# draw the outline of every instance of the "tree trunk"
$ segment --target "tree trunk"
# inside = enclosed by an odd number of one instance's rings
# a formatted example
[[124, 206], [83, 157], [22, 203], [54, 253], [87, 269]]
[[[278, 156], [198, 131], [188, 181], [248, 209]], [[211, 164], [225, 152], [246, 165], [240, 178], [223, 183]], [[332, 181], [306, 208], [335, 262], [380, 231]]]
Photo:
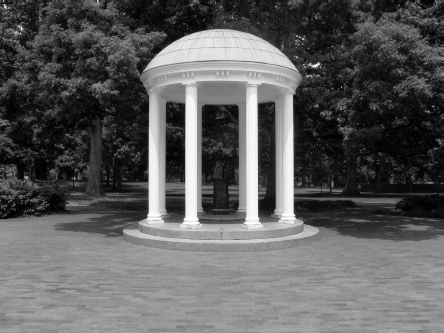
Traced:
[[358, 195], [360, 194], [357, 188], [357, 184], [356, 180], [357, 176], [357, 155], [352, 153], [348, 153], [347, 156], [347, 179], [345, 187], [343, 191], [342, 192], [343, 195], [353, 196]]
[[33, 159], [29, 166], [29, 179], [33, 182], [37, 181], [36, 180], [36, 168], [35, 159]]
[[306, 176], [305, 167], [303, 166], [301, 170], [301, 187], [306, 187]]
[[25, 169], [25, 165], [22, 163], [18, 163], [17, 165], [16, 163], [17, 171], [17, 178], [21, 180], [24, 180]]
[[110, 184], [110, 167], [108, 163], [106, 165], [106, 186], [109, 186]]
[[332, 177], [330, 173], [329, 178], [329, 185], [330, 195], [332, 192]]
[[237, 184], [236, 179], [235, 167], [233, 163], [230, 165], [230, 169], [231, 183], [233, 184]]
[[375, 170], [376, 186], [376, 192], [379, 193], [381, 192], [380, 174], [380, 167], [378, 163], [376, 163], [375, 166]]
[[36, 179], [43, 180], [44, 180], [48, 179], [47, 174], [47, 165], [45, 160], [41, 160], [36, 162]]
[[264, 205], [269, 206], [274, 206], [276, 201], [276, 158], [275, 135], [275, 124], [274, 126], [275, 118], [273, 113], [270, 140], [270, 155], [269, 153], [270, 158], [267, 179], [267, 187], [265, 196], [263, 200]]
[[93, 195], [105, 195], [105, 194], [102, 188], [101, 162], [102, 158], [102, 146], [101, 129], [101, 125], [100, 118], [96, 117], [92, 122], [90, 128], [90, 149], [88, 177], [88, 181], [86, 189], [86, 193]]
[[121, 167], [121, 159], [117, 157], [114, 154], [113, 159], [113, 185], [112, 190], [115, 191], [122, 191], [122, 186]]
[[139, 170], [138, 174], [139, 172], [138, 178], [139, 182], [143, 182], [144, 180], [144, 171], [145, 165], [139, 165]]

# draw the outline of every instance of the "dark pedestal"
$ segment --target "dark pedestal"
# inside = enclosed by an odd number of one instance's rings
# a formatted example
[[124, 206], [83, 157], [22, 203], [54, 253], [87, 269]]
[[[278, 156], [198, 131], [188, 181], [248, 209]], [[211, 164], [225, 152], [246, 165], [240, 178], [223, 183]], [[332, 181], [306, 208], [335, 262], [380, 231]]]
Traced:
[[228, 185], [228, 181], [224, 178], [214, 178], [213, 181], [214, 186], [213, 193], [213, 210], [212, 208], [213, 215], [229, 215], [229, 208]]

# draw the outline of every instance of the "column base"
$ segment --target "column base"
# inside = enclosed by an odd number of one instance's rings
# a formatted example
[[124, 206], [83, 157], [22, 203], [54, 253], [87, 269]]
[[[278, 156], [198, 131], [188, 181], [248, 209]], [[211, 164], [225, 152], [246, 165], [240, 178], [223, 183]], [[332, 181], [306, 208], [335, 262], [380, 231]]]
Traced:
[[275, 210], [273, 214], [270, 216], [273, 218], [280, 218], [282, 216], [282, 212], [283, 211]]
[[302, 223], [304, 222], [301, 220], [295, 219], [297, 218], [291, 219], [283, 219], [281, 215], [281, 218], [278, 223], [281, 224], [293, 224], [291, 225]]
[[170, 214], [166, 211], [160, 213], [162, 219], [163, 218], [164, 219], [165, 218], [169, 218], [170, 216]]
[[202, 228], [202, 224], [198, 223], [199, 224], [186, 224], [185, 222], [180, 225], [181, 230], [182, 229], [191, 230], [196, 230]]
[[147, 217], [147, 218], [141, 221], [141, 222], [145, 222], [147, 224], [163, 224], [164, 222], [162, 218], [163, 217]]
[[246, 208], [242, 207], [240, 207], [237, 209], [237, 213], [246, 213]]
[[242, 227], [240, 228], [248, 230], [253, 230], [262, 229], [263, 227], [262, 223], [259, 222], [255, 223], [248, 223], [246, 222], [240, 226]]
[[201, 207], [197, 209], [197, 213], [205, 213], [205, 212], [202, 207]]

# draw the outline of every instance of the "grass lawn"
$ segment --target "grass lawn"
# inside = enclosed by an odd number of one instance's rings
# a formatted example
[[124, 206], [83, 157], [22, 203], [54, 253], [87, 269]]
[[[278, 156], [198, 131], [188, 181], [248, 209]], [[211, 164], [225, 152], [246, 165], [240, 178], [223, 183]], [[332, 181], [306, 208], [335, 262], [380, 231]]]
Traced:
[[[374, 194], [366, 193], [360, 196], [354, 197], [345, 197], [340, 195], [341, 189], [335, 188], [332, 193], [323, 189], [322, 194], [320, 187], [312, 187], [308, 188], [295, 188], [295, 211], [320, 211], [342, 209], [352, 209], [356, 207], [377, 209], [378, 214], [401, 215], [401, 212], [394, 209], [396, 203], [404, 197], [404, 195], [396, 194]], [[69, 193], [68, 200], [79, 205], [92, 206], [135, 211], [148, 211], [148, 186], [147, 182], [123, 182], [123, 191], [117, 192], [112, 190], [111, 186], [104, 185], [106, 196], [99, 197], [89, 196], [84, 193], [86, 186], [86, 181], [76, 181], [73, 190], [71, 182], [65, 182]], [[166, 184], [166, 207], [169, 212], [181, 214], [184, 213], [185, 201], [185, 184], [178, 182]], [[213, 190], [212, 184], [204, 184], [202, 192], [203, 209], [211, 209]], [[238, 185], [229, 186], [230, 207], [236, 206], [238, 201]], [[273, 208], [260, 206], [261, 213], [271, 213]], [[260, 200], [265, 196], [266, 188], [259, 188], [259, 198]], [[422, 212], [414, 212], [418, 216]]]

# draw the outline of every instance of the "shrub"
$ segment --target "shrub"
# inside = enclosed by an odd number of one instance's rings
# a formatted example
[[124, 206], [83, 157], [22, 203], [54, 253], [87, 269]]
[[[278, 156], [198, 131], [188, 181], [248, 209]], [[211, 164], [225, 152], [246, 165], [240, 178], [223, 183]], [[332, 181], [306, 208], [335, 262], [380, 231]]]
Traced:
[[440, 197], [437, 193], [433, 195], [421, 196], [413, 196], [407, 197], [401, 200], [396, 204], [395, 208], [403, 211], [407, 211], [415, 209], [431, 211], [433, 210], [437, 210], [440, 206], [444, 206], [444, 197]]
[[0, 218], [7, 218], [12, 216], [24, 214], [33, 215], [38, 215], [47, 211], [64, 210], [66, 205], [66, 191], [59, 184], [51, 184], [39, 186], [29, 181], [22, 181], [13, 179], [11, 180], [7, 180], [0, 183]]
[[17, 192], [13, 190], [0, 188], [0, 218], [6, 218], [13, 214], [16, 210], [17, 204], [16, 196], [17, 198]]
[[65, 189], [61, 186], [57, 184], [52, 185], [45, 185], [40, 187], [40, 196], [49, 204], [48, 210], [53, 211], [64, 210], [66, 206], [67, 194]]

